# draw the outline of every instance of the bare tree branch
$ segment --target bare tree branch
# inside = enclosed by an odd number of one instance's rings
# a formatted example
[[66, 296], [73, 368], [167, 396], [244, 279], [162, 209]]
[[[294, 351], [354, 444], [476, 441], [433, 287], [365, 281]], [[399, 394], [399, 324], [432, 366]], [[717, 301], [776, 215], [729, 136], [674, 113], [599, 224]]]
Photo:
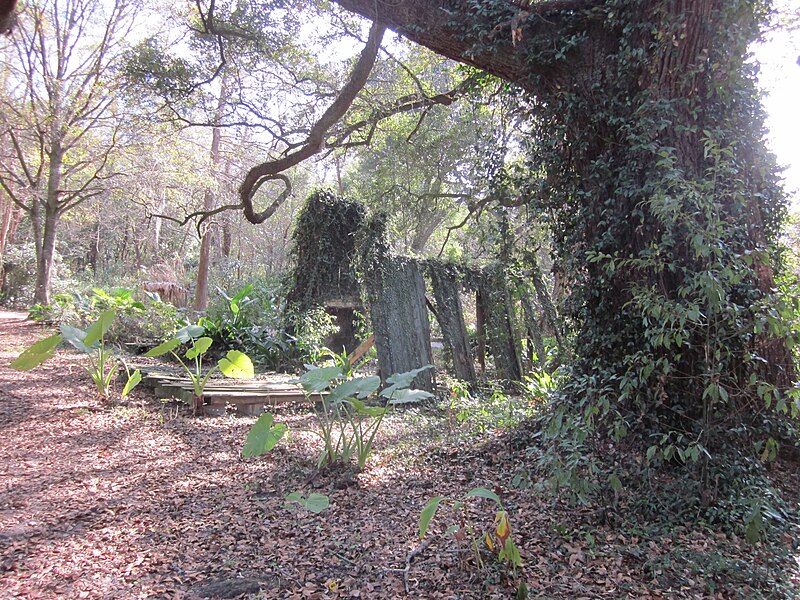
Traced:
[[340, 146], [365, 145], [362, 143], [345, 143], [347, 139], [359, 130], [369, 126], [374, 130], [374, 125], [381, 121], [397, 114], [419, 110], [427, 110], [436, 105], [449, 106], [465, 94], [474, 81], [472, 77], [468, 77], [451, 90], [431, 97], [424, 97], [414, 94], [404, 96], [396, 100], [394, 104], [376, 111], [367, 118], [343, 127], [334, 133], [334, 139], [328, 142], [329, 147]]
[[360, 56], [347, 82], [334, 102], [323, 114], [311, 129], [305, 143], [300, 149], [277, 160], [265, 162], [252, 168], [248, 173], [240, 188], [240, 194], [245, 216], [251, 223], [258, 224], [270, 217], [285, 199], [284, 194], [275, 199], [267, 209], [261, 212], [256, 212], [253, 205], [254, 194], [264, 182], [275, 178], [279, 174], [320, 152], [323, 147], [327, 131], [341, 119], [347, 111], [360, 90], [364, 87], [375, 63], [385, 29], [384, 25], [373, 22], [367, 44]]
[[474, 216], [477, 218], [483, 210], [488, 202], [488, 199], [484, 199], [476, 205], [470, 207], [468, 213], [461, 222], [453, 226], [447, 227], [447, 233], [438, 253], [437, 258], [441, 258], [448, 243], [450, 235], [454, 231], [462, 228], [466, 225], [470, 218]]

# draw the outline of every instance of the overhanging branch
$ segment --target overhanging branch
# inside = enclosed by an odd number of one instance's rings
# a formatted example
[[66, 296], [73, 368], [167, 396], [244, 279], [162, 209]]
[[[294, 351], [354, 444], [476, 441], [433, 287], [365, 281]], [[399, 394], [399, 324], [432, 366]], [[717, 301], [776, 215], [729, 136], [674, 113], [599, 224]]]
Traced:
[[[420, 44], [443, 56], [462, 63], [469, 64], [531, 90], [535, 84], [532, 75], [550, 76], [553, 65], [531, 63], [525, 43], [512, 44], [512, 38], [519, 34], [513, 31], [501, 40], [498, 36], [489, 44], [475, 44], [479, 40], [474, 36], [464, 36], [464, 30], [482, 19], [475, 14], [474, 2], [463, 0], [333, 0], [346, 9], [381, 23], [410, 40]], [[557, 39], [563, 24], [588, 15], [588, 10], [603, 5], [603, 0], [503, 0], [506, 7], [505, 16], [492, 23], [486, 22], [486, 36], [496, 25], [510, 29], [513, 18], [521, 12], [541, 18], [518, 19], [518, 23], [524, 22], [524, 39]]]
[[289, 193], [281, 194], [268, 208], [261, 212], [256, 212], [253, 205], [253, 197], [260, 186], [266, 181], [285, 178], [278, 177], [281, 173], [320, 152], [323, 147], [327, 131], [340, 120], [350, 107], [358, 93], [365, 85], [375, 63], [385, 29], [385, 25], [375, 22], [371, 27], [367, 44], [360, 56], [347, 82], [334, 102], [323, 114], [311, 129], [305, 142], [298, 150], [279, 159], [261, 163], [250, 170], [240, 188], [240, 196], [245, 216], [250, 223], [257, 224], [262, 223], [274, 213]]

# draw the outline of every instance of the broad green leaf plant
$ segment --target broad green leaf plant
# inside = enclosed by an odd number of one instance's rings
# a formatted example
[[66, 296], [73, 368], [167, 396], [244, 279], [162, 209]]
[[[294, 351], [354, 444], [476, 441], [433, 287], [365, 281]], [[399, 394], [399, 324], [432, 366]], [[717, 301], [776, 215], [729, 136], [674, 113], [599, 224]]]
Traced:
[[[420, 514], [419, 525], [419, 538], [424, 538], [437, 511], [443, 504], [448, 506], [458, 515], [458, 522], [451, 525], [446, 529], [445, 534], [452, 534], [456, 543], [469, 542], [479, 569], [484, 566], [481, 554], [482, 544], [495, 555], [499, 562], [511, 568], [512, 574], [515, 578], [522, 564], [520, 553], [514, 542], [508, 513], [497, 493], [486, 488], [477, 487], [467, 492], [462, 499], [447, 498], [443, 496], [435, 496], [428, 501]], [[467, 501], [473, 498], [483, 498], [495, 503], [496, 509], [493, 526], [485, 531], [478, 530], [468, 518], [468, 513], [465, 509]]]
[[[202, 335], [206, 331], [200, 326], [187, 326], [178, 331], [175, 337], [155, 347], [144, 355], [148, 357], [158, 357], [169, 353], [179, 362], [192, 384], [193, 390], [193, 411], [196, 415], [202, 408], [206, 386], [213, 374], [219, 371], [226, 377], [237, 379], [245, 379], [254, 377], [254, 368], [251, 359], [243, 352], [231, 350], [210, 369], [204, 371], [203, 364], [203, 359], [213, 343], [212, 339]], [[182, 360], [175, 350], [183, 344], [191, 344]]]
[[302, 492], [297, 491], [289, 493], [285, 497], [285, 508], [292, 510], [299, 507], [315, 514], [318, 514], [328, 508], [330, 501], [329, 497], [323, 494], [316, 493], [312, 493], [307, 497], [303, 496]]
[[[110, 398], [113, 380], [122, 362], [105, 342], [105, 336], [116, 317], [116, 310], [110, 309], [100, 314], [97, 320], [85, 330], [65, 324], [60, 325], [60, 332], [37, 342], [20, 354], [11, 364], [12, 368], [23, 371], [32, 370], [53, 356], [58, 346], [65, 341], [87, 356], [88, 363], [85, 368], [95, 385], [98, 394], [107, 402]], [[137, 370], [130, 374], [126, 366], [127, 381], [120, 395], [123, 399], [141, 382], [141, 373]]]
[[[379, 376], [353, 377], [348, 379], [342, 366], [324, 367], [319, 368], [307, 366], [309, 370], [298, 379], [311, 403], [319, 424], [319, 430], [312, 430], [323, 440], [324, 448], [319, 459], [319, 467], [339, 462], [347, 464], [355, 455], [359, 471], [364, 468], [383, 420], [387, 413], [393, 406], [416, 402], [433, 396], [428, 391], [409, 388], [417, 374], [431, 367], [430, 365], [404, 373], [394, 375], [387, 379], [388, 386], [379, 392], [381, 381]], [[254, 425], [247, 437], [242, 455], [246, 458], [270, 452], [287, 431], [286, 425], [275, 423], [272, 413], [264, 413]]]

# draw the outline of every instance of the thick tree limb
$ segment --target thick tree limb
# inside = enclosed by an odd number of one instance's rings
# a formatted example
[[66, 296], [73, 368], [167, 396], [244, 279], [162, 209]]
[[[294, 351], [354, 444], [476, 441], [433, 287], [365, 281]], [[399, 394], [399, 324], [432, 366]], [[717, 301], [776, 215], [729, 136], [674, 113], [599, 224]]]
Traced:
[[279, 174], [320, 152], [323, 148], [327, 131], [341, 119], [348, 110], [358, 93], [365, 85], [375, 63], [385, 29], [385, 25], [375, 22], [371, 28], [367, 44], [360, 56], [347, 82], [334, 102], [323, 114], [311, 129], [305, 143], [296, 151], [276, 160], [266, 162], [251, 168], [239, 190], [245, 216], [251, 223], [258, 224], [270, 217], [280, 205], [288, 194], [283, 194], [262, 212], [256, 212], [253, 205], [253, 197], [258, 189], [265, 181], [277, 178]]
[[15, 8], [18, 0], [0, 0], [0, 34], [6, 34], [10, 35], [16, 23], [16, 17]]
[[[497, 44], [476, 44], [476, 37], [464, 35], [464, 31], [478, 19], [467, 0], [333, 0], [338, 4], [371, 20], [383, 23], [389, 28], [409, 39], [453, 60], [472, 65], [528, 89], [534, 85], [530, 75], [549, 75], [550, 65], [538, 66], [525, 60], [528, 55], [525, 43], [512, 43], [513, 30], [502, 41], [504, 47], [498, 48]], [[574, 13], [587, 10], [602, 4], [602, 0], [548, 0], [537, 2], [529, 1], [505, 1], [509, 8], [508, 21], [494, 23], [493, 26], [509, 25], [516, 11], [524, 10], [528, 15], [525, 24], [525, 38], [540, 37], [557, 39], [562, 30], [560, 26], [565, 19], [574, 17]]]

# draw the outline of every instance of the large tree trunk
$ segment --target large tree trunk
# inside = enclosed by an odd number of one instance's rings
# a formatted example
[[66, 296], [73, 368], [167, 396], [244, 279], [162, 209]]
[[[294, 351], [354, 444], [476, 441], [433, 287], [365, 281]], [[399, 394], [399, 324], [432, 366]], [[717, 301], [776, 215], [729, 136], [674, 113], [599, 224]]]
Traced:
[[[390, 376], [433, 364], [427, 306], [425, 300], [425, 282], [416, 263], [393, 257], [387, 259], [372, 279], [366, 283], [370, 302], [370, 313], [375, 336], [381, 380], [385, 382]], [[414, 381], [414, 387], [430, 391], [435, 391], [435, 379], [431, 368], [417, 375]]]
[[571, 315], [577, 326], [578, 403], [608, 399], [612, 385], [618, 402], [613, 408], [641, 427], [695, 432], [726, 431], [724, 423], [763, 411], [754, 380], [785, 386], [795, 369], [783, 339], [752, 335], [764, 318], [758, 307], [773, 287], [769, 245], [776, 238], [783, 200], [762, 144], [755, 88], [744, 74], [748, 40], [757, 29], [753, 0], [543, 0], [539, 2], [448, 0], [335, 0], [344, 7], [381, 22], [405, 36], [445, 56], [475, 66], [513, 82], [537, 97], [530, 107], [535, 138], [530, 145], [532, 175], [543, 170], [541, 201], [556, 215], [557, 247], [571, 280]]
[[37, 257], [37, 266], [36, 281], [34, 295], [34, 303], [46, 305], [50, 303], [51, 286], [57, 236], [58, 215], [48, 211], [45, 215], [42, 230], [41, 245], [37, 244], [39, 251]]
[[[602, 13], [594, 14], [586, 11], [593, 6], [602, 6], [602, 0], [546, 0], [538, 2], [485, 2], [480, 13], [476, 9], [475, 2], [468, 0], [399, 0], [391, 2], [376, 2], [372, 0], [335, 0], [336, 3], [371, 20], [377, 20], [403, 36], [453, 60], [474, 66], [533, 91], [538, 90], [541, 76], [547, 76], [550, 82], [569, 76], [569, 65], [558, 65], [533, 62], [529, 60], [532, 42], [544, 46], [558, 47], [565, 36], [590, 29], [602, 30]], [[512, 28], [523, 28], [526, 32], [518, 39], [511, 36]], [[514, 20], [524, 12], [528, 17]], [[524, 11], [518, 7], [529, 4]]]

